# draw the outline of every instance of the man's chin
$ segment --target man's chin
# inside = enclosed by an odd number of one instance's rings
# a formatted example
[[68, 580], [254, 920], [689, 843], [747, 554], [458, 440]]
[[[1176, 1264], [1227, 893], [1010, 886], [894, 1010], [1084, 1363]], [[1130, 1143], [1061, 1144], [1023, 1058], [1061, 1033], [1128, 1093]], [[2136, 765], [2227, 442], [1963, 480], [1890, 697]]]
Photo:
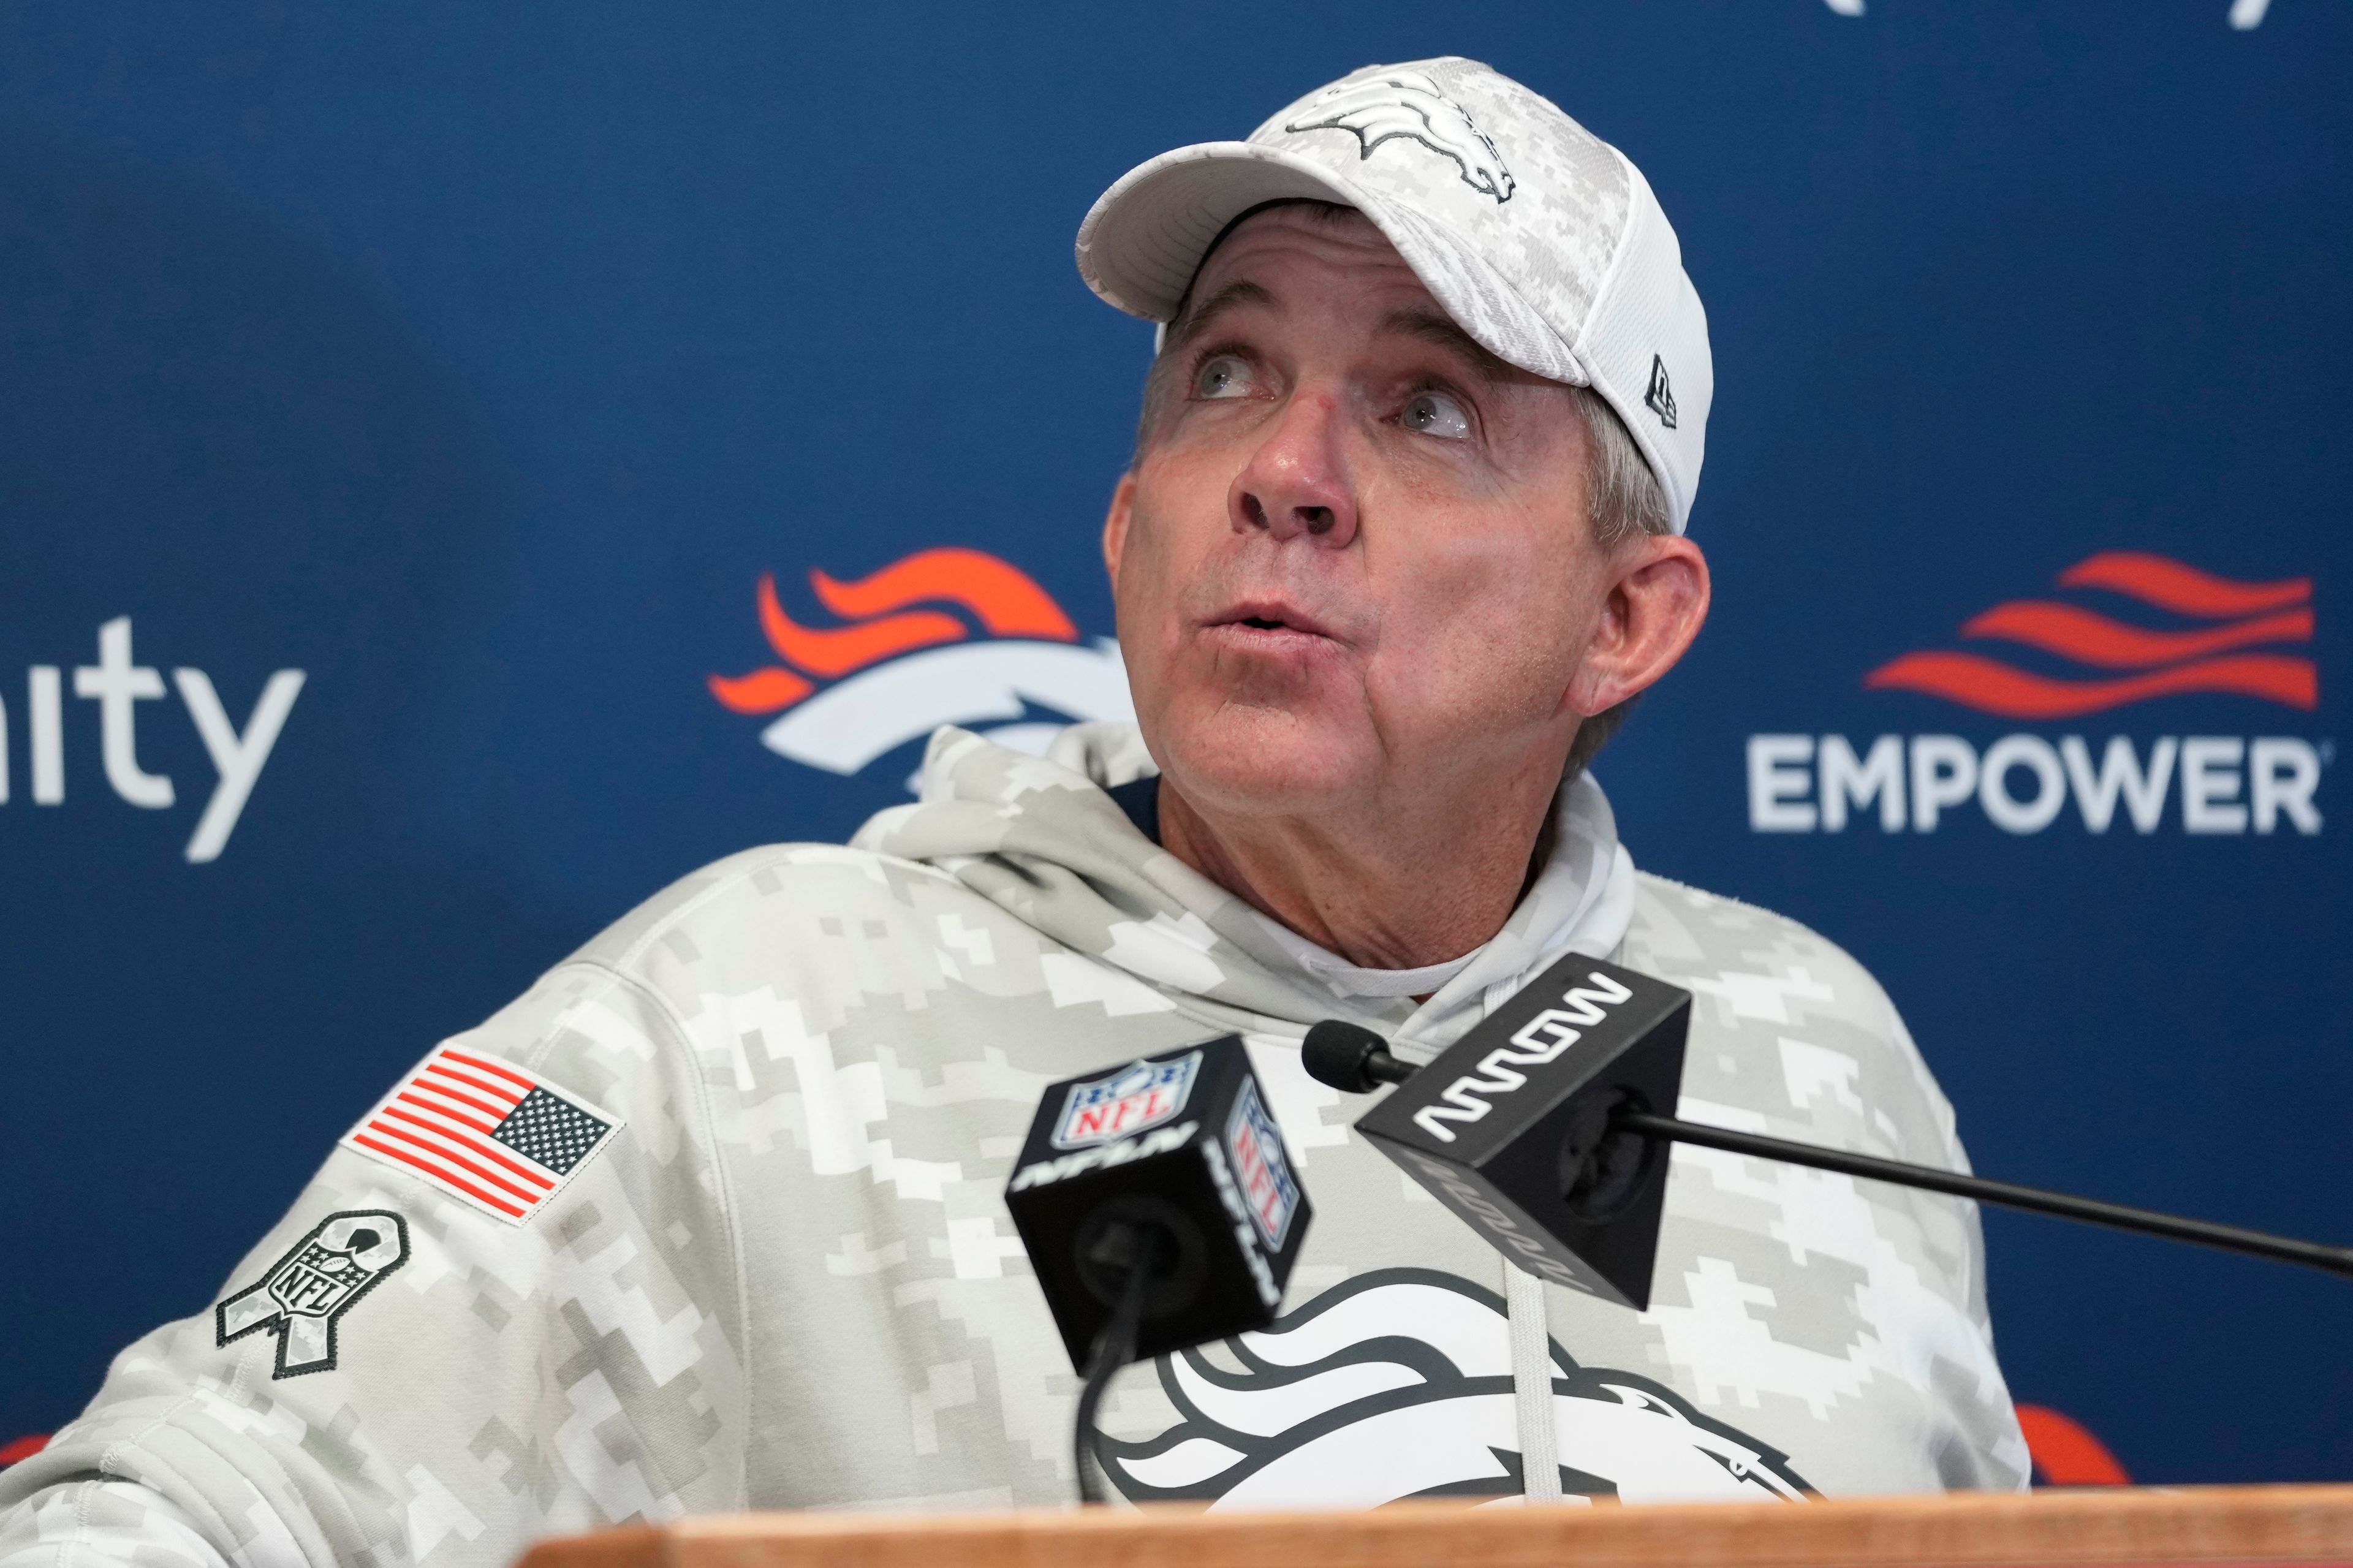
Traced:
[[1146, 735], [1150, 751], [1162, 762], [1164, 773], [1198, 808], [1246, 816], [1290, 816], [1345, 798], [1361, 783], [1370, 763], [1364, 736], [1288, 710], [1227, 704], [1208, 714], [1166, 724], [1159, 735]]

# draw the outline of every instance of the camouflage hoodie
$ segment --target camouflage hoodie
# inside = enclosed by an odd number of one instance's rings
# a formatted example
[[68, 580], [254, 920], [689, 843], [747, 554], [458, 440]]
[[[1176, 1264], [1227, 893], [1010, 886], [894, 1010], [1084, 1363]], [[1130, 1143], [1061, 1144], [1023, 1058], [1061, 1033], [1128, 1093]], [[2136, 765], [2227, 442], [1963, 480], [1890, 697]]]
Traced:
[[849, 847], [786, 846], [744, 852], [685, 879], [611, 928], [481, 1026], [438, 1047], [340, 1142], [286, 1218], [231, 1274], [215, 1303], [125, 1350], [92, 1405], [40, 1455], [0, 1474], [0, 1568], [105, 1558], [152, 1564], [504, 1563], [541, 1533], [744, 1507], [985, 1508], [1068, 1500], [1074, 1377], [1002, 1206], [1007, 1169], [1046, 1084], [1219, 1032], [1242, 1030], [1315, 1207], [1307, 1246], [1273, 1331], [1129, 1370], [1106, 1402], [1102, 1455], [1127, 1498], [1358, 1506], [1423, 1494], [1752, 1497], [2022, 1485], [2027, 1456], [1989, 1340], [1978, 1216], [1968, 1204], [1696, 1150], [1675, 1151], [1651, 1310], [1638, 1315], [1520, 1274], [1349, 1131], [1365, 1108], [1302, 1072], [1295, 1042], [1321, 1016], [1358, 1018], [1426, 1058], [1564, 950], [1604, 954], [1695, 992], [1683, 1115], [1961, 1169], [1950, 1113], [1884, 994], [1838, 948], [1774, 915], [1635, 872], [1589, 778], [1562, 791], [1556, 851], [1502, 932], [1461, 963], [1401, 975], [1359, 971], [1276, 925], [1156, 847], [1105, 792], [1151, 768], [1132, 728], [1080, 726], [1039, 760], [951, 729], [933, 740], [917, 803], [880, 814]]

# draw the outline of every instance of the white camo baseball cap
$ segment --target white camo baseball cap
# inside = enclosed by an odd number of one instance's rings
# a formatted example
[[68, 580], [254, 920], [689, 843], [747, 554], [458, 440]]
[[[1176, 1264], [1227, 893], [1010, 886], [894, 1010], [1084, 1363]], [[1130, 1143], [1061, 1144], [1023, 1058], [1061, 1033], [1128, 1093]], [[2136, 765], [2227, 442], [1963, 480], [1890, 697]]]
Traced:
[[1091, 289], [1121, 310], [1165, 324], [1173, 319], [1210, 246], [1238, 216], [1266, 202], [1305, 197], [1357, 208], [1377, 225], [1453, 321], [1504, 361], [1551, 380], [1593, 388], [1620, 416], [1660, 479], [1676, 531], [1684, 531], [1700, 474], [1714, 376], [1704, 308], [1681, 263], [1679, 243], [1650, 187], [1634, 163], [1539, 95], [1479, 62], [1452, 57], [1360, 69], [1285, 108], [1240, 142], [1204, 142], [1163, 153], [1123, 175], [1092, 207], [1076, 237], [1077, 266]]

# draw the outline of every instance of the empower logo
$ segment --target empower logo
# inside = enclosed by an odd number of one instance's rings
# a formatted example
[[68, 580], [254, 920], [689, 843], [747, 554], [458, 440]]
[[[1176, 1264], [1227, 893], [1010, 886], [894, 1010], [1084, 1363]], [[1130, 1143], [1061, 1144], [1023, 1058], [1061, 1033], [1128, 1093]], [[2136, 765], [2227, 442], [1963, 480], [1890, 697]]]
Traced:
[[[1842, 734], [1751, 734], [1746, 745], [1749, 825], [1755, 832], [1841, 832], [1852, 822], [1875, 822], [1883, 832], [1936, 832], [1953, 811], [1973, 805], [2000, 830], [2016, 835], [2038, 834], [2059, 821], [2072, 801], [2084, 831], [2105, 834], [2120, 816], [2147, 836], [2171, 819], [2187, 834], [2318, 834], [2325, 819], [2315, 800], [2333, 743], [2288, 734], [2106, 736], [2024, 731], [2003, 735], [1983, 748], [1957, 734], [1878, 735], [1861, 748]], [[2318, 669], [2307, 652], [2316, 626], [2310, 578], [2242, 583], [2153, 553], [2109, 551], [2063, 571], [2055, 585], [2074, 596], [2004, 601], [1963, 623], [1962, 637], [2000, 646], [2000, 653], [1940, 649], [1907, 653], [1867, 673], [1866, 689], [1918, 692], [1976, 712], [2013, 720], [2063, 721], [2184, 695], [2225, 696], [2307, 712], [2318, 708]]]
[[1075, 624], [1044, 589], [1011, 563], [976, 549], [939, 548], [916, 552], [851, 583], [812, 569], [808, 581], [818, 603], [843, 626], [809, 627], [793, 620], [779, 603], [773, 574], [760, 576], [756, 596], [759, 624], [778, 662], [733, 677], [711, 675], [707, 686], [719, 703], [742, 715], [779, 715], [760, 732], [763, 745], [791, 761], [843, 775], [855, 774], [883, 755], [948, 723], [982, 731], [1000, 744], [1036, 753], [1070, 721], [1133, 719], [1133, 706], [1116, 645], [1108, 638], [1084, 642]]

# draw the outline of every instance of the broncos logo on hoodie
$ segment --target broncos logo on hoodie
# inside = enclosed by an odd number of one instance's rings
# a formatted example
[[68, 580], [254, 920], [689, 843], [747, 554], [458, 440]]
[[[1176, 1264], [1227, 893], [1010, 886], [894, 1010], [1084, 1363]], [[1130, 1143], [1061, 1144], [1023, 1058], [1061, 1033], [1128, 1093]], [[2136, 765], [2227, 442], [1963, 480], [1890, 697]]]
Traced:
[[[1229, 1365], [1198, 1349], [1158, 1361], [1159, 1381], [1182, 1419], [1148, 1441], [1099, 1440], [1098, 1455], [1114, 1483], [1133, 1500], [1214, 1500], [1216, 1506], [1365, 1506], [1411, 1497], [1518, 1494], [1523, 1478], [1505, 1305], [1499, 1295], [1438, 1271], [1398, 1268], [1359, 1275], [1327, 1291], [1268, 1331], [1224, 1342]], [[1682, 1397], [1650, 1379], [1620, 1371], [1579, 1367], [1555, 1343], [1551, 1390], [1563, 1491], [1615, 1496], [1626, 1500], [1801, 1499], [1811, 1489], [1780, 1453], [1696, 1411]]]

